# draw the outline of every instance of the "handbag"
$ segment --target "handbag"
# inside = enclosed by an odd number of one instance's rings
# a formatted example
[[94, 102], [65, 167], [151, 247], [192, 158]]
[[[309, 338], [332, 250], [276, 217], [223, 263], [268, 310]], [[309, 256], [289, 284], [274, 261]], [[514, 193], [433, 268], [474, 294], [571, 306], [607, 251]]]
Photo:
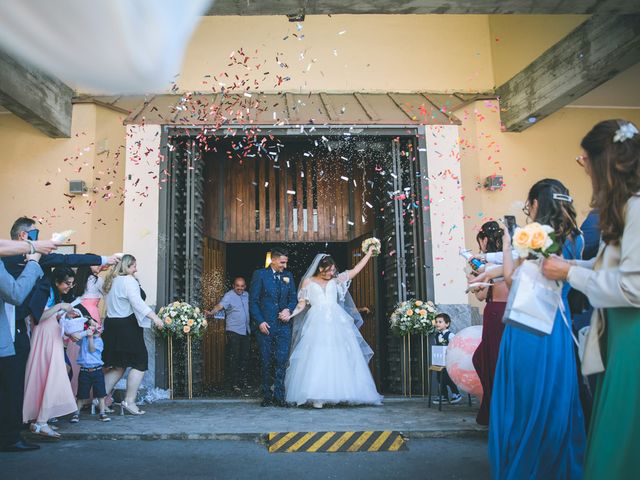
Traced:
[[581, 363], [581, 371], [584, 376], [605, 372], [605, 368], [600, 347], [599, 328], [603, 321], [601, 310], [595, 308], [592, 318], [590, 326], [583, 329], [580, 332], [587, 329], [582, 348], [582, 354], [580, 355]]
[[527, 260], [515, 271], [514, 280], [509, 295], [503, 319], [504, 324], [511, 324], [536, 334], [550, 334], [553, 328], [556, 314], [562, 302], [561, 293], [562, 284], [546, 278], [542, 275], [539, 261]]

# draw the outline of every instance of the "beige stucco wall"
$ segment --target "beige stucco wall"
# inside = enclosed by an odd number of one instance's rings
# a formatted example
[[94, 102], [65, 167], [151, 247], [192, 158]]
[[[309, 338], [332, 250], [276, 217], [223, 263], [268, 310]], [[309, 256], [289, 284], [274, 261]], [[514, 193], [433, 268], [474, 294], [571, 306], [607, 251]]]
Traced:
[[[0, 189], [3, 193], [3, 207], [0, 213], [0, 238], [8, 238], [11, 225], [18, 216], [35, 217], [40, 224], [41, 238], [49, 238], [53, 232], [69, 229], [76, 230], [70, 242], [76, 244], [78, 252], [112, 253], [122, 248], [122, 209], [117, 198], [106, 200], [102, 198], [103, 188], [108, 182], [113, 181], [112, 189], [117, 196], [117, 189], [122, 186], [124, 160], [117, 166], [114, 157], [115, 150], [124, 142], [124, 129], [121, 116], [92, 104], [74, 105], [71, 139], [51, 139], [30, 125], [11, 114], [0, 114], [0, 143], [3, 147]], [[85, 181], [90, 190], [86, 195], [68, 197], [68, 183], [71, 179]], [[96, 154], [96, 139], [107, 139], [107, 145], [112, 151]], [[90, 192], [95, 185], [99, 190], [98, 195]]]
[[[267, 92], [280, 91], [301, 92], [314, 91], [337, 92], [485, 91], [493, 87], [488, 17], [483, 15], [443, 16], [415, 15], [338, 15], [334, 16], [307, 16], [300, 31], [283, 16], [238, 17], [205, 17], [191, 40], [177, 83], [181, 90], [209, 91], [213, 85], [219, 90], [218, 82], [208, 75], [214, 75], [229, 88], [236, 74], [250, 86]], [[252, 70], [239, 66], [230, 66], [230, 55], [242, 48], [251, 59], [247, 63]], [[275, 75], [291, 78], [275, 89]], [[287, 68], [279, 67], [278, 62], [288, 64]]]

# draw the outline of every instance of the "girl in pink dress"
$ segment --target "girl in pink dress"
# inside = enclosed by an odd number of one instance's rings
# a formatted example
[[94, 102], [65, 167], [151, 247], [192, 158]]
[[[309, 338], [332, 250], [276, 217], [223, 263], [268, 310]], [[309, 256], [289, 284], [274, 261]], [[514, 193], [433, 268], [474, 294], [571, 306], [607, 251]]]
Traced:
[[61, 436], [48, 425], [48, 419], [76, 412], [76, 402], [67, 373], [64, 355], [64, 348], [61, 328], [57, 320], [65, 313], [73, 310], [69, 304], [60, 302], [60, 297], [67, 294], [73, 285], [75, 273], [68, 266], [53, 270], [51, 294], [45, 310], [38, 324], [32, 327], [31, 346], [26, 368], [23, 418], [25, 422], [36, 420], [31, 425], [31, 431], [40, 435], [56, 438]]
[[[102, 323], [99, 308], [99, 303], [103, 296], [102, 288], [104, 279], [97, 275], [104, 269], [100, 266], [82, 266], [77, 268], [75, 276], [75, 285], [72, 291], [74, 298], [81, 297], [81, 304], [98, 324], [98, 329], [102, 329]], [[72, 390], [76, 395], [77, 389], [77, 384], [80, 366], [77, 363], [77, 358], [79, 351], [79, 344], [70, 340], [66, 345], [67, 356], [70, 361], [73, 374], [71, 381]]]

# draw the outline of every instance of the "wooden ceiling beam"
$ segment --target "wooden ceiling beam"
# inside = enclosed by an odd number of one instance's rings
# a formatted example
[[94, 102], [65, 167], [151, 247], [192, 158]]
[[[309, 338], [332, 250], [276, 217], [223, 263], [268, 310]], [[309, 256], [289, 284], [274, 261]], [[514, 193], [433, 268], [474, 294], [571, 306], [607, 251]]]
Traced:
[[237, 15], [291, 15], [298, 14], [315, 15], [338, 14], [587, 14], [602, 13], [619, 14], [640, 13], [640, 2], [633, 0], [414, 0], [410, 2], [400, 2], [395, 0], [223, 0], [216, 0], [206, 14], [210, 16]]
[[35, 68], [18, 61], [4, 51], [0, 51], [0, 104], [8, 110], [52, 138], [69, 138], [71, 134], [72, 102], [73, 90], [59, 80]]
[[571, 103], [588, 92], [640, 61], [640, 15], [598, 15], [592, 17], [548, 50], [508, 81], [496, 89], [500, 102], [502, 121], [507, 131], [516, 132], [523, 131], [561, 108]]

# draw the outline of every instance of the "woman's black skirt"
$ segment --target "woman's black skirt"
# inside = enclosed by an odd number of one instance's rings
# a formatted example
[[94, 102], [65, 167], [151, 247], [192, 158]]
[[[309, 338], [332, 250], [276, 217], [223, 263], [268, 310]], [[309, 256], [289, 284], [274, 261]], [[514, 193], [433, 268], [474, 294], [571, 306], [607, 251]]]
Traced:
[[113, 318], [107, 317], [104, 321], [104, 331], [102, 336], [104, 344], [103, 361], [106, 367], [126, 368], [129, 367], [145, 372], [148, 368], [148, 353], [144, 342], [143, 329], [138, 324], [135, 315], [133, 314], [128, 317], [122, 318]]

